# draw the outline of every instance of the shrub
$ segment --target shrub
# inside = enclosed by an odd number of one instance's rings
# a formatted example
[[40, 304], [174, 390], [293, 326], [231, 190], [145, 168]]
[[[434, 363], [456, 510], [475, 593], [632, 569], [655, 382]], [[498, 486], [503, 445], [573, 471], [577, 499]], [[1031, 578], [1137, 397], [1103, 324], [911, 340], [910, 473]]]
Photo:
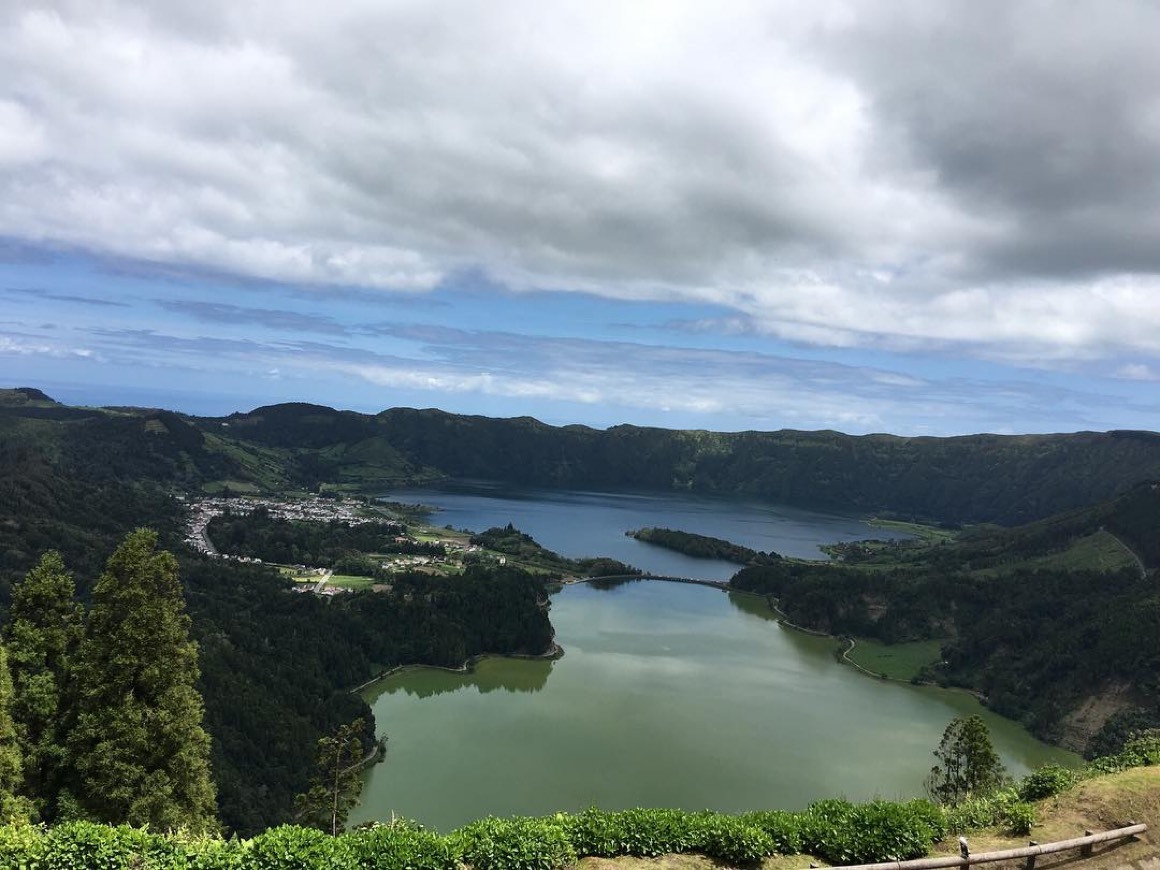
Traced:
[[1015, 835], [1026, 835], [1030, 833], [1033, 826], [1036, 822], [1036, 809], [1033, 804], [1021, 801], [1011, 803], [1004, 808], [1003, 815], [1004, 823], [1009, 833]]
[[1094, 775], [1117, 772], [1135, 767], [1160, 764], [1160, 729], [1148, 729], [1141, 732], [1134, 732], [1124, 744], [1121, 750], [1116, 754], [1095, 759], [1087, 766], [1088, 773]]
[[84, 821], [64, 823], [51, 829], [44, 838], [41, 859], [44, 865], [55, 870], [126, 870], [143, 866], [156, 870], [167, 870], [171, 868], [184, 868], [183, 849], [170, 838], [152, 835], [144, 831], [124, 826], [116, 827]]
[[1079, 781], [1080, 775], [1075, 771], [1058, 765], [1050, 764], [1041, 767], [1026, 776], [1020, 783], [1018, 787], [1018, 797], [1024, 801], [1035, 801], [1059, 794], [1073, 787]]
[[0, 826], [0, 867], [38, 867], [44, 850], [44, 834], [43, 829], [25, 824]]
[[250, 842], [248, 850], [240, 865], [245, 870], [327, 870], [343, 870], [350, 865], [343, 855], [344, 838], [335, 838], [316, 829], [285, 825], [264, 831]]
[[804, 812], [799, 815], [799, 831], [801, 848], [805, 852], [825, 857], [823, 853], [827, 845], [845, 836], [854, 805], [843, 799], [828, 799], [810, 804]]
[[774, 840], [761, 829], [747, 823], [739, 817], [713, 812], [688, 814], [686, 821], [695, 841], [695, 850], [711, 858], [737, 865], [758, 863], [763, 858], [775, 852]]
[[781, 811], [754, 811], [740, 816], [745, 822], [764, 831], [772, 839], [775, 853], [785, 855], [799, 854], [802, 850], [801, 836], [799, 831], [800, 825], [797, 814]]
[[450, 838], [454, 854], [477, 870], [554, 870], [574, 861], [576, 857], [562, 819], [551, 819], [516, 817], [508, 819], [489, 817], [470, 824], [454, 832]]
[[1160, 764], [1160, 729], [1151, 729], [1136, 733], [1127, 741], [1119, 754], [1127, 767], [1146, 766]]
[[577, 857], [614, 857], [623, 853], [624, 829], [620, 813], [608, 812], [591, 807], [578, 814], [558, 816], [565, 828]]
[[1035, 806], [1023, 800], [1015, 788], [1007, 788], [991, 796], [964, 801], [947, 810], [947, 829], [957, 834], [988, 827], [1004, 826], [1010, 833], [1020, 835], [1029, 833], [1036, 820]]
[[617, 814], [621, 825], [622, 849], [621, 854], [650, 857], [668, 853], [680, 853], [694, 850], [697, 846], [697, 839], [684, 811], [671, 809], [649, 809], [638, 808], [623, 811]]
[[350, 861], [349, 868], [361, 870], [455, 870], [457, 864], [455, 852], [447, 840], [414, 824], [404, 822], [390, 825], [377, 825], [346, 834], [342, 838]]

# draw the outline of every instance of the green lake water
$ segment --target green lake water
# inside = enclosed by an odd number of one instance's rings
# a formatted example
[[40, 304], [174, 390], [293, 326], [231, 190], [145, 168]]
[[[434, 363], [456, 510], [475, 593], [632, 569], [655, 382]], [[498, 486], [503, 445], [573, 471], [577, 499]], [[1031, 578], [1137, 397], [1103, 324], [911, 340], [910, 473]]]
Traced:
[[400, 815], [444, 831], [485, 815], [536, 814], [599, 807], [661, 806], [738, 811], [760, 808], [798, 809], [823, 796], [856, 799], [918, 797], [944, 727], [956, 716], [979, 712], [987, 720], [996, 747], [1015, 776], [1046, 762], [1076, 763], [1076, 756], [1038, 742], [1016, 724], [986, 711], [968, 694], [876, 680], [835, 662], [835, 641], [783, 629], [761, 599], [683, 584], [644, 580], [604, 591], [576, 584], [553, 596], [551, 617], [566, 655], [555, 662], [486, 658], [471, 675], [415, 667], [382, 681], [367, 692], [381, 733], [389, 737], [387, 758], [368, 772], [362, 800], [351, 823]]

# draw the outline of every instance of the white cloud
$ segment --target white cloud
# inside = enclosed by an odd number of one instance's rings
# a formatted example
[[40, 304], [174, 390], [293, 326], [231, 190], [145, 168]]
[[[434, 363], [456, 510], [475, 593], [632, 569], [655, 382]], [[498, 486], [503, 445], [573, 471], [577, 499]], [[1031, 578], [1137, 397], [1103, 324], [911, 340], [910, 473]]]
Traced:
[[469, 267], [517, 289], [581, 290], [616, 298], [702, 301], [728, 307], [745, 330], [821, 345], [945, 350], [1034, 366], [1067, 359], [1160, 354], [1160, 102], [1153, 87], [1160, 67], [1148, 35], [1160, 28], [1160, 12], [1147, 3], [1052, 7], [948, 2], [933, 13], [925, 2], [601, 2], [442, 4], [348, 0], [325, 4], [210, 0], [199, 4], [59, 1], [14, 4], [0, 20], [0, 235], [292, 282], [422, 291]]

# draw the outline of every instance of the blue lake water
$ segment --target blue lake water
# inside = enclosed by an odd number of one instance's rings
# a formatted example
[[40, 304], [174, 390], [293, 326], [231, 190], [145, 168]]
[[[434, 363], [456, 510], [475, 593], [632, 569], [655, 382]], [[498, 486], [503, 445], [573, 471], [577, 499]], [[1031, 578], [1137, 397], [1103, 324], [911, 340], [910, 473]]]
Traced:
[[645, 527], [663, 527], [717, 537], [757, 550], [810, 559], [826, 558], [819, 545], [867, 538], [896, 539], [904, 535], [872, 527], [859, 517], [807, 510], [748, 499], [710, 497], [677, 493], [625, 493], [527, 488], [477, 481], [455, 481], [438, 487], [391, 490], [385, 498], [406, 503], [422, 503], [439, 509], [429, 518], [433, 524], [477, 531], [510, 523], [546, 547], [568, 557], [610, 556], [654, 574], [726, 580], [739, 568], [734, 563], [693, 558], [629, 538], [624, 532]]

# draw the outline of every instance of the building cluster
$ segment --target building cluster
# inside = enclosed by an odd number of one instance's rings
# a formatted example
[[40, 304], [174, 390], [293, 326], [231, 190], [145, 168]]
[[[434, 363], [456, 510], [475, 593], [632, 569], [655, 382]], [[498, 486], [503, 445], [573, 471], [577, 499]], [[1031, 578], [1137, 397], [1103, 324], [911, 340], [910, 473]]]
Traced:
[[186, 526], [186, 543], [206, 555], [246, 562], [259, 562], [262, 560], [220, 554], [209, 538], [206, 530], [212, 519], [227, 512], [244, 515], [260, 508], [266, 509], [271, 516], [282, 519], [321, 522], [342, 521], [352, 525], [384, 521], [385, 517], [367, 517], [362, 512], [364, 505], [355, 499], [326, 499], [315, 497], [299, 499], [256, 497], [210, 497], [192, 501]]
[[[191, 547], [208, 556], [242, 562], [262, 563], [260, 559], [220, 553], [209, 537], [207, 529], [213, 518], [227, 512], [244, 515], [263, 507], [273, 517], [289, 520], [320, 522], [340, 521], [353, 525], [385, 521], [386, 517], [365, 516], [365, 504], [353, 499], [323, 499], [319, 498], [289, 499], [248, 496], [244, 497], [212, 497], [190, 500], [185, 540]], [[395, 554], [380, 563], [383, 570], [394, 573], [415, 570], [438, 570], [438, 566], [458, 566], [475, 559], [487, 559], [506, 565], [506, 557], [489, 553], [479, 546], [457, 538], [445, 538], [430, 542], [442, 549], [443, 554]], [[298, 591], [320, 594], [337, 594], [349, 590], [329, 585], [331, 570], [297, 565], [299, 575], [317, 574], [317, 578], [298, 583]], [[395, 543], [419, 543], [416, 539], [401, 533], [395, 539]]]

